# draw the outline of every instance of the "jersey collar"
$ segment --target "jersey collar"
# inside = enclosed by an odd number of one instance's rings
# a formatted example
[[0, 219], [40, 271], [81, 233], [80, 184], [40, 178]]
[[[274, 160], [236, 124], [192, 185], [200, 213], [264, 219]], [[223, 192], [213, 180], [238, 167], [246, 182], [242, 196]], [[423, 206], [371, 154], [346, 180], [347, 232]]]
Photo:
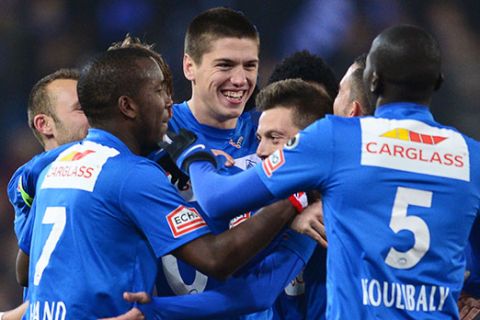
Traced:
[[394, 119], [403, 119], [407, 118], [430, 122], [434, 122], [434, 119], [428, 107], [429, 106], [412, 103], [406, 102], [396, 102], [382, 105], [377, 107], [375, 111], [375, 117]]

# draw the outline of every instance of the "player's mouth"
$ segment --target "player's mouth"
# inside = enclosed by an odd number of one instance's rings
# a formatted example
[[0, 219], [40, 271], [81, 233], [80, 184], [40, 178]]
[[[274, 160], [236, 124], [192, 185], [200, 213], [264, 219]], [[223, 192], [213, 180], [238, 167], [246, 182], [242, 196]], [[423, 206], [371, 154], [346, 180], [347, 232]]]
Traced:
[[226, 90], [221, 91], [222, 95], [231, 103], [236, 104], [242, 103], [243, 99], [247, 92], [246, 90], [236, 91]]

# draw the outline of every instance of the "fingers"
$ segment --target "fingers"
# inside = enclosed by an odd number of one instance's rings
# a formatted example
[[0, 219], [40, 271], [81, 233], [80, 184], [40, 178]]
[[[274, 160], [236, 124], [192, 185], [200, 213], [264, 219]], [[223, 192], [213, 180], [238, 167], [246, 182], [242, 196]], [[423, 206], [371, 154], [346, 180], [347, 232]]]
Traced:
[[145, 292], [133, 292], [135, 293], [129, 292], [124, 292], [123, 297], [126, 301], [131, 302], [136, 302], [144, 304], [150, 302], [150, 296]]
[[230, 167], [234, 165], [235, 163], [235, 161], [233, 157], [227, 153], [221, 150], [216, 149], [212, 149], [211, 152], [216, 156], [223, 156], [226, 158], [225, 165], [226, 167]]
[[480, 319], [480, 308], [466, 306], [461, 310], [460, 315], [460, 319], [463, 320], [476, 320]]

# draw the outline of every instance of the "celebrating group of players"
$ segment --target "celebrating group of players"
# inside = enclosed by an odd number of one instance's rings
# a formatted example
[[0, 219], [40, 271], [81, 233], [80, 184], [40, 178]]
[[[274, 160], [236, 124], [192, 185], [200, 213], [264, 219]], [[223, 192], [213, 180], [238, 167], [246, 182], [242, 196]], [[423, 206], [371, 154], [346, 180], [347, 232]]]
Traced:
[[428, 109], [432, 95], [442, 83], [440, 52], [435, 38], [416, 26], [399, 25], [385, 30], [373, 41], [369, 54], [354, 61], [338, 86], [331, 70], [320, 58], [301, 51], [281, 62], [255, 100], [256, 110], [244, 110], [256, 87], [260, 42], [257, 30], [240, 11], [216, 7], [199, 14], [191, 23], [185, 35], [184, 74], [193, 87], [190, 100], [173, 105], [172, 75], [165, 61], [153, 48], [130, 36], [92, 59], [79, 71], [62, 69], [40, 80], [32, 89], [28, 109], [29, 124], [46, 151], [17, 170], [9, 184], [9, 197], [15, 209], [15, 231], [19, 241], [16, 277], [25, 288], [25, 304], [2, 315], [6, 319], [84, 319], [202, 319], [458, 319], [474, 319], [480, 312], [480, 237], [480, 143], [436, 122]]

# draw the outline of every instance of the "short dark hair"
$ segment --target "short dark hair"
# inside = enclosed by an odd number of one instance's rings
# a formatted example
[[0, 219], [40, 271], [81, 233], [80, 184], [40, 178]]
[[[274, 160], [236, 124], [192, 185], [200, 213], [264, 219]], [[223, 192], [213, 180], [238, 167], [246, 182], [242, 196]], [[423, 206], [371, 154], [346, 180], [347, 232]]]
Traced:
[[326, 113], [331, 113], [332, 107], [332, 99], [312, 84], [300, 79], [288, 79], [272, 83], [260, 91], [256, 98], [256, 103], [258, 111], [264, 111], [278, 107], [283, 107], [293, 109], [294, 113], [294, 117], [293, 122], [298, 128], [303, 129], [318, 119], [324, 117]]
[[363, 73], [365, 69], [366, 61], [366, 53], [364, 53], [354, 59], [354, 63], [357, 67], [350, 76], [350, 101], [359, 101], [362, 107], [362, 115], [369, 115], [373, 114], [374, 108], [370, 102], [366, 88], [363, 79]]
[[201, 64], [202, 56], [210, 50], [212, 41], [222, 38], [246, 38], [255, 40], [259, 44], [259, 35], [256, 28], [246, 17], [242, 12], [236, 11], [228, 8], [218, 7], [205, 11], [193, 19], [187, 30], [184, 43], [185, 53], [189, 55], [196, 64]]
[[167, 89], [169, 95], [173, 96], [173, 77], [170, 69], [168, 65], [161, 54], [154, 50], [155, 44], [149, 44], [141, 40], [140, 38], [132, 36], [127, 33], [123, 41], [113, 43], [107, 50], [114, 50], [124, 48], [137, 48], [143, 50], [149, 54], [155, 59], [159, 66], [164, 76], [165, 82]]
[[338, 93], [339, 83], [332, 68], [329, 67], [321, 57], [313, 54], [306, 50], [298, 51], [286, 58], [279, 64], [274, 69], [267, 83], [272, 83], [281, 80], [299, 78], [305, 81], [315, 82], [324, 86], [331, 99], [334, 99]]
[[78, 81], [80, 75], [78, 69], [62, 68], [40, 79], [33, 87], [29, 95], [27, 111], [28, 124], [35, 136], [42, 146], [46, 146], [40, 134], [35, 127], [34, 122], [35, 115], [44, 114], [53, 118], [54, 121], [58, 122], [58, 118], [52, 106], [52, 100], [47, 91], [47, 86], [54, 81], [59, 79], [76, 80]]
[[116, 105], [119, 98], [124, 95], [135, 97], [138, 93], [145, 80], [149, 77], [148, 72], [145, 68], [140, 68], [141, 61], [145, 59], [155, 60], [150, 53], [140, 48], [135, 48], [123, 48], [107, 51], [95, 57], [87, 63], [81, 72], [80, 78], [77, 85], [77, 89], [79, 101], [91, 125], [95, 126], [110, 118], [112, 109]]
[[437, 89], [441, 81], [441, 55], [439, 45], [437, 41], [430, 33], [419, 27], [411, 25], [397, 25], [389, 28], [385, 30], [376, 37], [372, 44], [369, 54], [368, 59], [372, 66], [372, 71], [376, 71], [379, 76], [383, 86], [389, 86], [390, 98], [416, 102], [430, 99], [434, 90]]

